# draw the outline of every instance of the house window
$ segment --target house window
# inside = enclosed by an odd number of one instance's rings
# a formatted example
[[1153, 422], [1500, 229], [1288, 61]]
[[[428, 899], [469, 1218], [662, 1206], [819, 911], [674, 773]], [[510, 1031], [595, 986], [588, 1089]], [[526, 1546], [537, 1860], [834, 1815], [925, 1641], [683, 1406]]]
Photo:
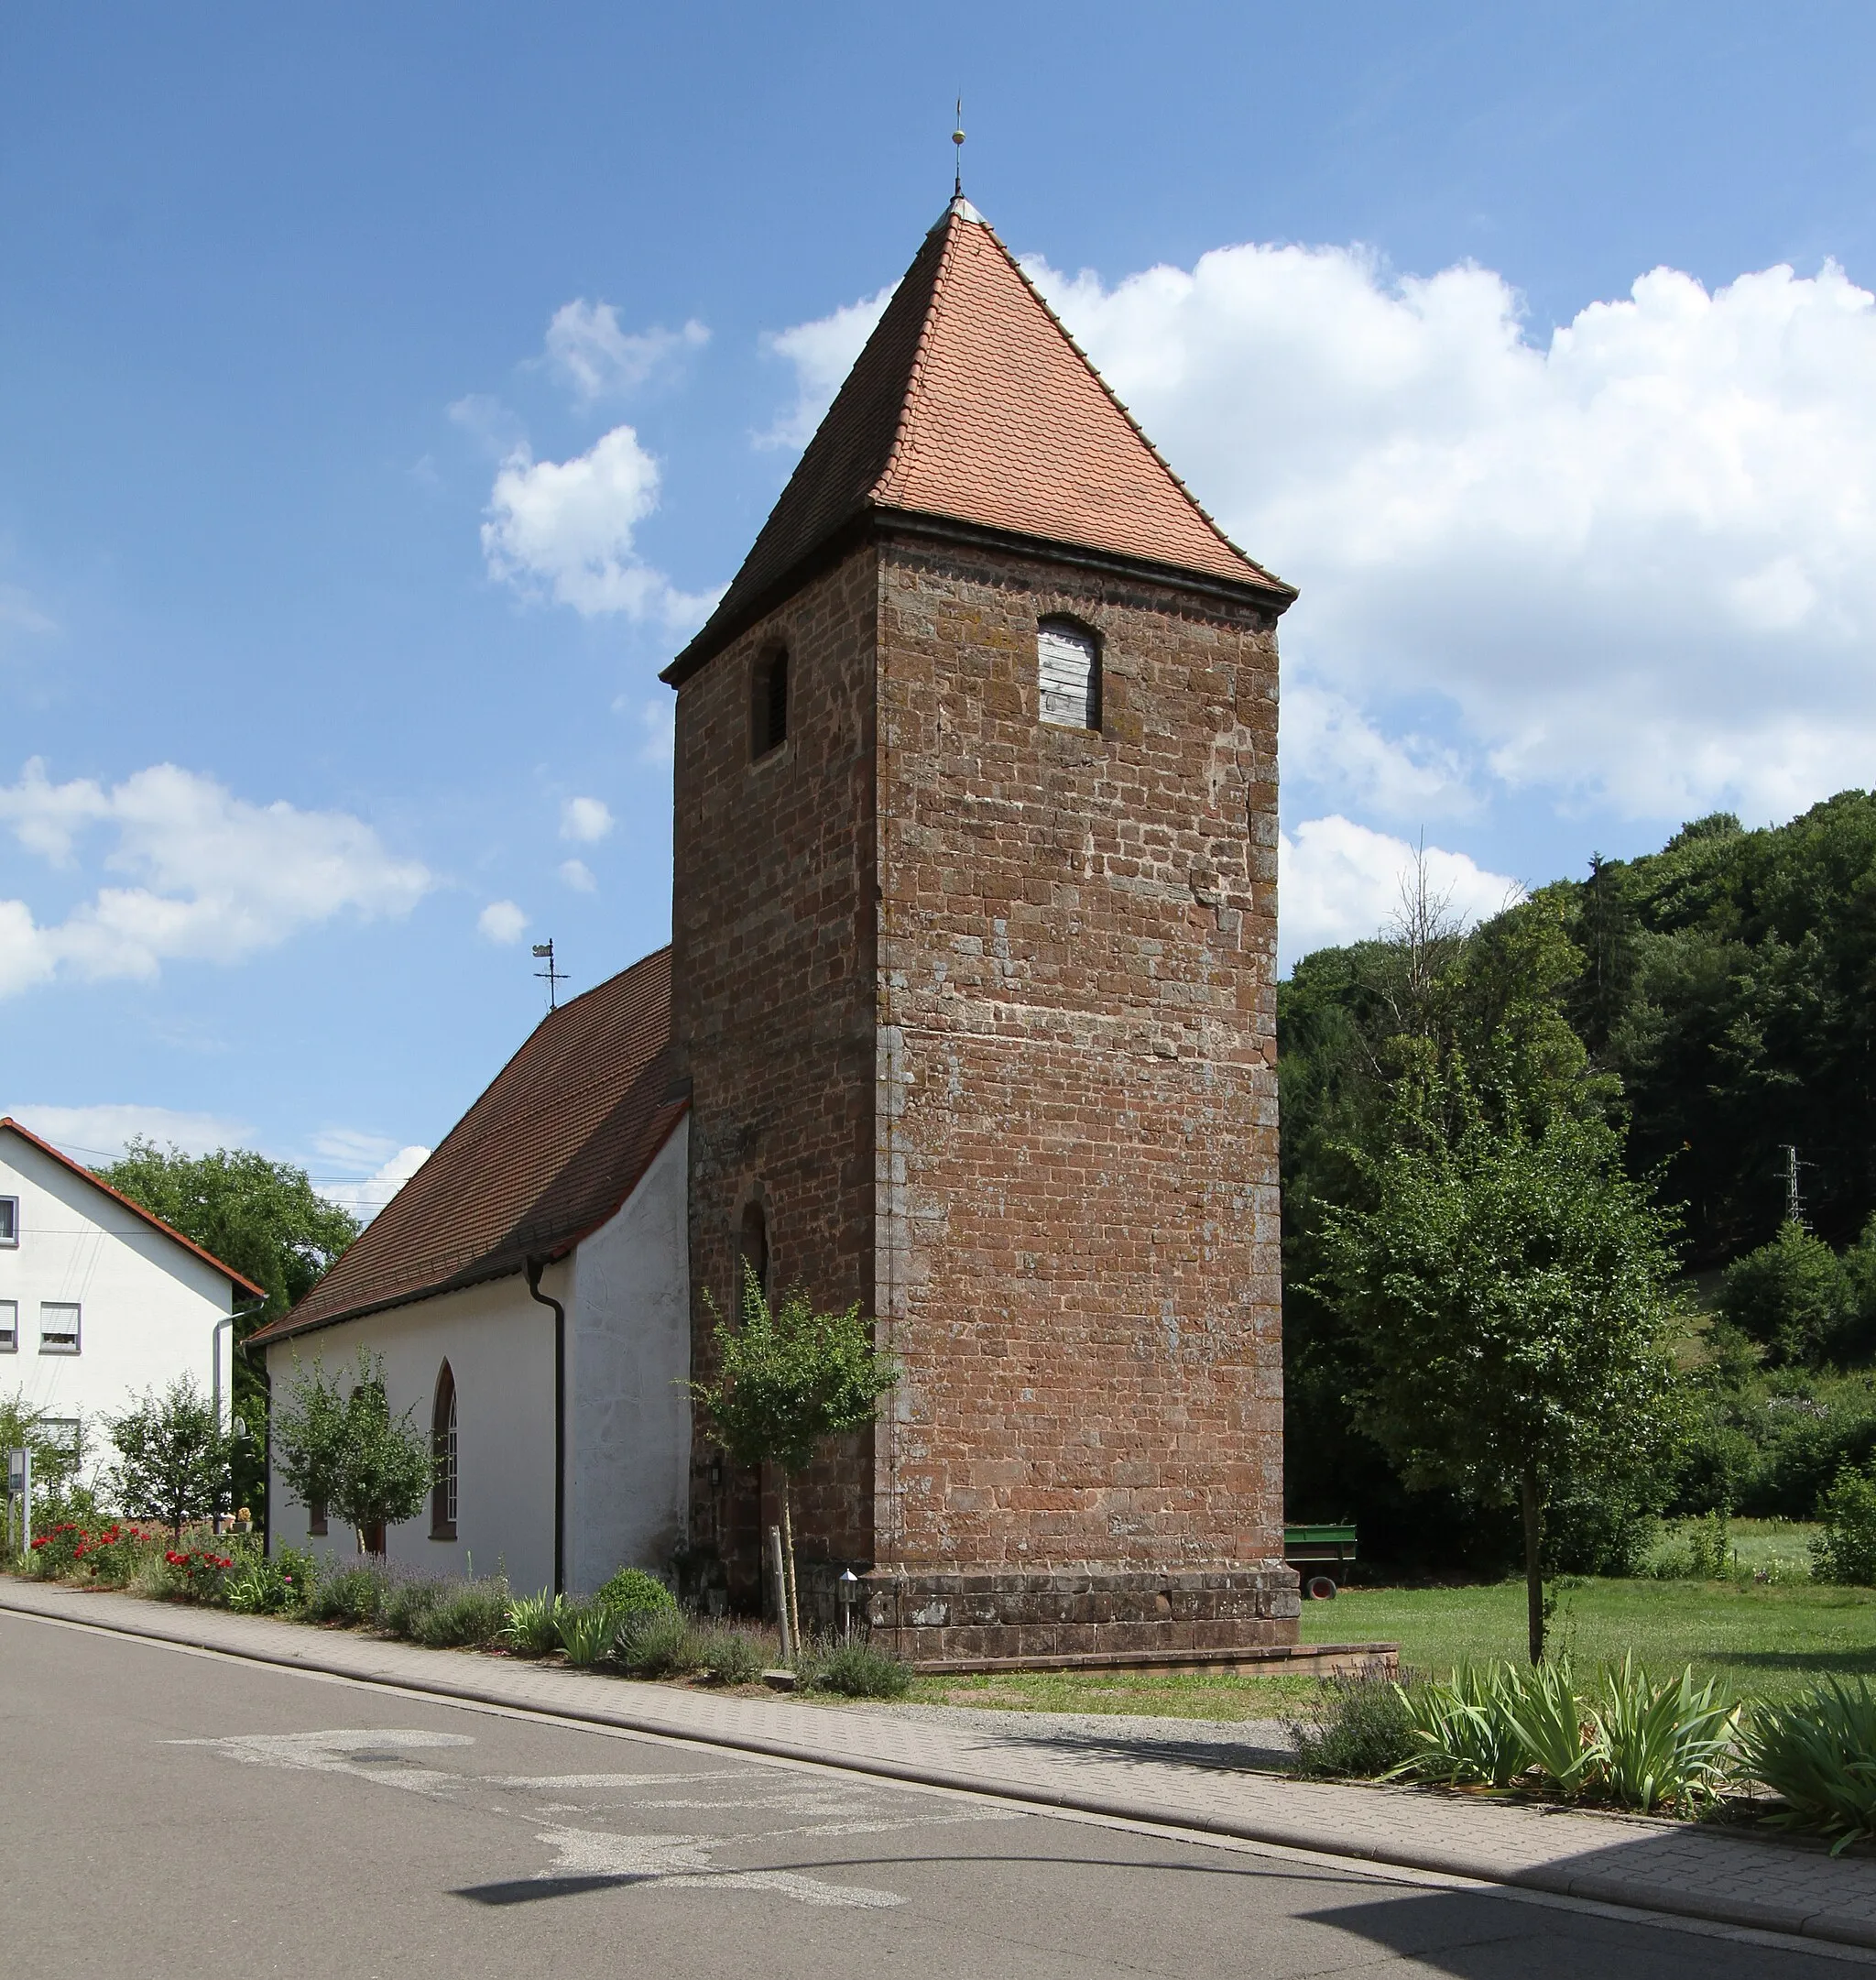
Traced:
[[751, 708], [751, 760], [760, 759], [781, 746], [788, 735], [790, 656], [785, 649], [774, 649], [758, 656], [752, 671]]
[[18, 1198], [8, 1196], [0, 1196], [0, 1246], [12, 1247], [18, 1245]]
[[309, 1537], [325, 1537], [328, 1532], [327, 1504], [322, 1497], [311, 1502], [308, 1507], [309, 1525], [308, 1529]]
[[431, 1539], [451, 1540], [456, 1539], [458, 1465], [456, 1388], [451, 1368], [446, 1360], [439, 1372], [433, 1403], [432, 1431], [433, 1478], [431, 1498]]
[[759, 1203], [751, 1202], [744, 1209], [738, 1241], [738, 1280], [736, 1291], [736, 1307], [740, 1310], [744, 1287], [742, 1266], [747, 1265], [754, 1274], [765, 1299], [769, 1296], [769, 1258], [765, 1213]]
[[38, 1427], [48, 1446], [71, 1465], [78, 1466], [82, 1460], [82, 1423], [80, 1418], [41, 1418]]
[[18, 1345], [18, 1307], [16, 1301], [0, 1301], [0, 1352], [16, 1352]]
[[78, 1303], [42, 1302], [40, 1308], [40, 1352], [78, 1354], [81, 1343], [81, 1307]]
[[1101, 724], [1099, 642], [1090, 630], [1067, 619], [1047, 619], [1039, 626], [1037, 642], [1041, 721], [1046, 725], [1097, 730]]

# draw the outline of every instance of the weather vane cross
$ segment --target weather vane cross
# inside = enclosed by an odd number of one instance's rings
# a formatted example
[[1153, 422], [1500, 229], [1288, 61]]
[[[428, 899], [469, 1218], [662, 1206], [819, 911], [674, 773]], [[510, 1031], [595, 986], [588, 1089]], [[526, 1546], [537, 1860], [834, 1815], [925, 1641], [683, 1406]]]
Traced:
[[960, 94], [956, 101], [954, 129], [951, 138], [955, 148], [954, 198], [962, 198], [961, 175], [961, 156], [966, 135], [962, 124], [962, 102]]
[[535, 972], [537, 978], [547, 982], [551, 1013], [557, 1009], [557, 990], [559, 985], [568, 979], [565, 973], [558, 971], [555, 961], [553, 942], [551, 937], [547, 942], [532, 945], [532, 956], [538, 959], [544, 959], [547, 966], [544, 970]]

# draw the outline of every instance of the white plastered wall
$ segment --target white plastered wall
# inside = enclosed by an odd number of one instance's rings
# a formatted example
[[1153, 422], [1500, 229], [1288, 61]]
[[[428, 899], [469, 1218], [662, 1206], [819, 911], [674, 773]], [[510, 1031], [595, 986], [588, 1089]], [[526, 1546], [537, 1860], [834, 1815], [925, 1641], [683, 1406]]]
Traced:
[[[192, 1374], [205, 1395], [211, 1388], [213, 1328], [231, 1309], [234, 1289], [225, 1274], [141, 1219], [102, 1189], [14, 1133], [0, 1131], [0, 1195], [19, 1198], [18, 1244], [0, 1249], [0, 1299], [18, 1304], [17, 1349], [0, 1354], [0, 1395], [21, 1392], [27, 1405], [52, 1417], [82, 1421], [88, 1466], [110, 1457], [100, 1418], [125, 1410], [146, 1389], [160, 1391], [183, 1373]], [[48, 1301], [80, 1305], [80, 1350], [77, 1354], [40, 1352], [40, 1306]]]
[[[383, 1359], [387, 1396], [393, 1417], [414, 1407], [414, 1423], [427, 1440], [431, 1431], [437, 1375], [447, 1357], [457, 1395], [458, 1503], [454, 1541], [431, 1538], [430, 1507], [386, 1534], [388, 1561], [403, 1571], [445, 1575], [505, 1571], [517, 1592], [551, 1586], [553, 1569], [553, 1317], [549, 1308], [530, 1299], [524, 1276], [514, 1274], [269, 1344], [267, 1361], [277, 1408], [287, 1398], [297, 1372], [319, 1358], [330, 1380], [351, 1371], [360, 1346]], [[307, 1509], [292, 1498], [276, 1474], [269, 1482], [270, 1532], [273, 1543], [304, 1547], [342, 1560], [356, 1559], [356, 1536], [333, 1514], [325, 1538], [309, 1536]], [[542, 1276], [542, 1291], [564, 1298], [565, 1267], [551, 1267]]]
[[576, 1592], [590, 1592], [623, 1564], [661, 1570], [688, 1528], [691, 1341], [688, 1264], [688, 1119], [680, 1121], [618, 1214], [577, 1247], [568, 1293], [569, 1482], [567, 1582]]

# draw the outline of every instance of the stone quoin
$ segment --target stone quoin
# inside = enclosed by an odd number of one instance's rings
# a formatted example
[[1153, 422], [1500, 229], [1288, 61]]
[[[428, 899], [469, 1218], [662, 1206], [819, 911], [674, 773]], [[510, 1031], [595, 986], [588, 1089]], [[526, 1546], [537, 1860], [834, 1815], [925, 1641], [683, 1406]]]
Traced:
[[[1225, 540], [1109, 393], [986, 223], [960, 198], [928, 236], [720, 607], [663, 678], [677, 689], [672, 978], [673, 1065], [689, 1085], [689, 1269], [695, 1369], [708, 1368], [714, 1303], [733, 1311], [745, 1253], [776, 1293], [799, 1282], [822, 1307], [861, 1303], [904, 1373], [877, 1428], [828, 1454], [800, 1483], [795, 1520], [805, 1588], [824, 1614], [842, 1567], [864, 1569], [874, 1635], [920, 1661], [1220, 1656], [1296, 1641], [1297, 1580], [1283, 1564], [1276, 1045], [1277, 618], [1295, 595]], [[736, 1474], [699, 1435], [692, 1443], [691, 1551], [738, 1607], [755, 1603], [776, 1482]]]

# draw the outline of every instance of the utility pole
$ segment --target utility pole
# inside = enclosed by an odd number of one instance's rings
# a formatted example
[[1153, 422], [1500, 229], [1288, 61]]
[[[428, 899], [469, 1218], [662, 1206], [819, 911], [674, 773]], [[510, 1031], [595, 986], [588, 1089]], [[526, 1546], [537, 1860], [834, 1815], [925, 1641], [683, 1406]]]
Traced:
[[1781, 1150], [1785, 1157], [1785, 1176], [1787, 1200], [1786, 1220], [1801, 1228], [1806, 1228], [1800, 1189], [1800, 1169], [1810, 1165], [1800, 1163], [1798, 1150], [1794, 1144], [1781, 1144]]

